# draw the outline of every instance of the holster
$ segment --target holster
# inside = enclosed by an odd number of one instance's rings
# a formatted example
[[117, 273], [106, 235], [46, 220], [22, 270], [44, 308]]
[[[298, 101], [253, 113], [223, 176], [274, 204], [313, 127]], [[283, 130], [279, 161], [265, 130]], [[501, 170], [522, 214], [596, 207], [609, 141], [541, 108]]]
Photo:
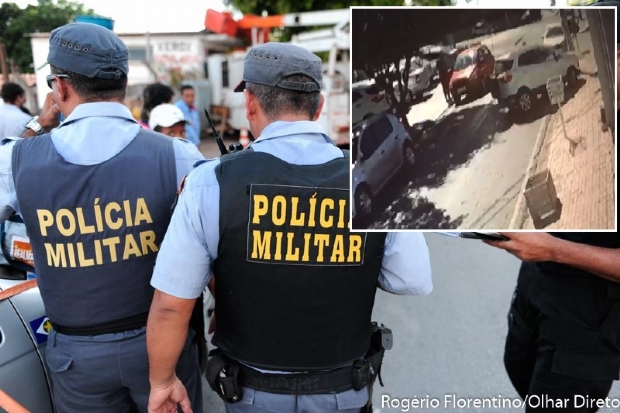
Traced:
[[223, 401], [227, 403], [236, 403], [242, 399], [242, 390], [239, 381], [239, 373], [240, 367], [238, 362], [228, 357], [219, 350], [215, 349], [209, 353], [211, 357], [207, 363], [206, 372], [207, 381], [210, 386]]
[[[242, 387], [245, 386], [256, 390], [279, 394], [307, 395], [346, 391], [352, 389], [358, 391], [366, 387], [371, 391], [377, 376], [382, 387], [381, 368], [385, 350], [391, 348], [392, 335], [391, 331], [383, 326], [373, 323], [370, 348], [364, 357], [355, 361], [352, 365], [331, 370], [288, 374], [264, 373], [241, 364], [227, 356], [218, 349], [213, 350], [209, 353], [210, 357], [207, 366], [207, 380], [212, 389], [227, 403], [235, 403], [242, 399]], [[370, 399], [364, 411], [372, 412], [372, 399]]]

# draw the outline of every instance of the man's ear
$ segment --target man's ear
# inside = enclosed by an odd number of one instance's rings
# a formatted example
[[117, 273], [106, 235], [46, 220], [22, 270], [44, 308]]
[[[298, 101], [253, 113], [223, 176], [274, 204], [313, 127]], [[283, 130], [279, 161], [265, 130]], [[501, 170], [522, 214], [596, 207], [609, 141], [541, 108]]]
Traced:
[[246, 88], [243, 93], [244, 93], [245, 100], [246, 116], [248, 120], [252, 120], [256, 115], [257, 111], [257, 104], [256, 97], [251, 94]]
[[74, 93], [71, 87], [67, 81], [63, 78], [57, 78], [55, 82], [56, 84], [56, 91], [61, 102], [65, 102], [69, 100], [71, 93]]
[[317, 112], [315, 114], [312, 120], [313, 121], [317, 121], [319, 118], [322, 112], [323, 107], [325, 102], [325, 98], [323, 94], [321, 92], [320, 97], [320, 101]]

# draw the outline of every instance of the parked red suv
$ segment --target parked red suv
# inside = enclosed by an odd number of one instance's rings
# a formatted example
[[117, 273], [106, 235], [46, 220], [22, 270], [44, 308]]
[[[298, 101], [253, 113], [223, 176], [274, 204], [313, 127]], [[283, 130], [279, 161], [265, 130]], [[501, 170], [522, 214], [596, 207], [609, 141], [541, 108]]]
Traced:
[[450, 92], [455, 104], [459, 104], [463, 95], [471, 96], [474, 95], [481, 96], [485, 94], [490, 84], [490, 78], [494, 70], [495, 60], [490, 50], [485, 45], [477, 44], [461, 52], [457, 57], [451, 72], [450, 85]]

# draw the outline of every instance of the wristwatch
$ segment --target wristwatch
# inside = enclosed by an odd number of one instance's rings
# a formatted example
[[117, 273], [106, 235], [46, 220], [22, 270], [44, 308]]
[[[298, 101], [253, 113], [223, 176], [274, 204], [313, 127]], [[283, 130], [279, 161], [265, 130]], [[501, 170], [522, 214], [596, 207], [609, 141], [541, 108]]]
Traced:
[[26, 124], [26, 128], [33, 130], [37, 135], [39, 135], [43, 134], [47, 131], [42, 127], [38, 121], [39, 116], [35, 116]]

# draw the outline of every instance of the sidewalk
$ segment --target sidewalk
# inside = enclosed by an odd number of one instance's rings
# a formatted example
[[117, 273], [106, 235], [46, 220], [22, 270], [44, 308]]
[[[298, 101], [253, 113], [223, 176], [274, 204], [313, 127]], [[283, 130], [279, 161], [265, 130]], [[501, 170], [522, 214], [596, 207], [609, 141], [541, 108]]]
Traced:
[[[599, 79], [595, 74], [597, 69], [592, 52], [581, 57], [580, 63], [583, 74], [581, 78], [586, 81], [576, 95], [562, 106], [562, 111], [566, 124], [566, 131], [569, 138], [577, 141], [581, 136], [585, 145], [577, 145], [572, 157], [569, 150], [569, 143], [564, 137], [559, 112], [551, 115], [537, 160], [536, 172], [549, 168], [559, 197], [562, 204], [562, 212], [559, 220], [545, 228], [545, 230], [564, 229], [614, 229], [615, 181], [615, 147], [612, 133], [609, 129], [603, 133], [600, 118], [601, 95]], [[532, 221], [528, 215], [522, 229], [535, 229]]]

